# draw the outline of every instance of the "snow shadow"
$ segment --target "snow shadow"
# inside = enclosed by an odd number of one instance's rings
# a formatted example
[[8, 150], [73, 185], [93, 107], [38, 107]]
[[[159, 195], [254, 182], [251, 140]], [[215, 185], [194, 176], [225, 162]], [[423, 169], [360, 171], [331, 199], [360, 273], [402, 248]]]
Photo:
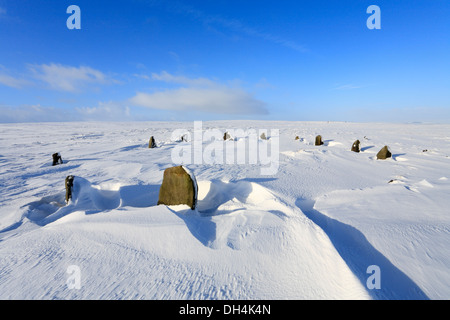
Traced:
[[168, 206], [167, 208], [181, 219], [182, 219], [193, 236], [205, 246], [212, 247], [215, 240], [217, 236], [217, 228], [216, 223], [212, 220], [212, 216], [203, 216], [197, 211], [188, 209], [181, 211], [177, 211]]
[[[405, 274], [388, 260], [382, 253], [375, 249], [361, 232], [352, 226], [343, 223], [327, 216], [314, 209], [314, 201], [298, 198], [296, 204], [306, 216], [321, 228], [326, 233], [336, 249], [348, 266], [366, 288], [368, 292], [374, 299], [387, 300], [428, 300], [427, 295]], [[372, 265], [377, 265], [380, 269], [381, 289], [367, 289], [367, 282], [372, 273], [367, 273], [367, 268]]]
[[367, 150], [376, 147], [373, 145], [370, 146], [362, 147], [360, 151], [363, 152]]
[[276, 178], [245, 178], [240, 181], [245, 181], [252, 182], [260, 184], [268, 182], [275, 181], [278, 179]]
[[21, 180], [26, 180], [42, 176], [48, 174], [52, 174], [56, 172], [64, 172], [77, 169], [81, 166], [80, 164], [76, 164], [68, 165], [69, 161], [62, 163], [54, 166], [53, 167], [51, 163], [48, 163], [44, 164], [37, 169], [30, 172], [27, 172], [20, 175]]
[[131, 151], [136, 149], [140, 149], [144, 147], [146, 147], [142, 144], [135, 144], [137, 145], [132, 145], [123, 147], [118, 150], [118, 152], [124, 152]]
[[93, 185], [87, 180], [77, 176], [74, 181], [74, 185], [72, 198], [67, 205], [65, 201], [65, 192], [44, 197], [38, 201], [31, 202], [23, 207], [27, 207], [22, 219], [26, 218], [38, 225], [43, 226], [55, 221], [71, 213], [78, 211], [83, 211], [87, 214], [95, 214], [108, 211], [122, 207], [134, 207], [141, 208], [155, 206], [158, 200], [160, 185], [138, 185], [122, 186], [118, 184], [108, 187], [110, 188]]
[[141, 208], [154, 206], [157, 205], [158, 200], [159, 196], [160, 185], [132, 185], [128, 186], [123, 186], [119, 188], [119, 192], [121, 200], [121, 206], [123, 207], [125, 206]]
[[[204, 181], [198, 182], [198, 198], [196, 211], [188, 209], [176, 212], [173, 208], [167, 207], [185, 222], [188, 229], [194, 237], [198, 239], [202, 244], [213, 249], [227, 246], [235, 250], [239, 250], [241, 244], [239, 235], [245, 232], [254, 221], [247, 221], [248, 217], [243, 219], [239, 213], [246, 210], [250, 210], [259, 199], [261, 201], [266, 199], [265, 189], [262, 186], [246, 180], [226, 182], [220, 180]], [[283, 220], [287, 215], [280, 210], [267, 208], [266, 212], [275, 216]]]
[[217, 238], [217, 225], [213, 220], [213, 216], [229, 214], [241, 210], [245, 210], [244, 207], [238, 208], [233, 206], [228, 209], [218, 209], [223, 205], [228, 202], [235, 200], [245, 203], [253, 188], [251, 183], [246, 181], [230, 182], [224, 182], [220, 180], [214, 180], [210, 181], [201, 181], [198, 185], [198, 197], [196, 210], [192, 210], [176, 211], [168, 207], [169, 209], [184, 221], [191, 234], [201, 242], [205, 246], [210, 247], [214, 247], [214, 243]]
[[33, 222], [37, 223], [43, 220], [65, 206], [65, 193], [59, 193], [54, 195], [43, 197], [41, 200], [29, 203], [28, 205], [28, 210], [24, 216]]

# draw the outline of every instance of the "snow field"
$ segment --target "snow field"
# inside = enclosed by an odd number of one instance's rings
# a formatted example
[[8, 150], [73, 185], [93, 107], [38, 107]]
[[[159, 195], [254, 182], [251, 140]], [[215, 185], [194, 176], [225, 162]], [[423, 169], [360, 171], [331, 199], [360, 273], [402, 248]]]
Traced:
[[[280, 160], [278, 172], [271, 176], [261, 176], [259, 165], [185, 165], [197, 178], [199, 195], [197, 211], [193, 211], [184, 206], [156, 206], [164, 169], [172, 166], [171, 150], [182, 142], [172, 141], [171, 132], [181, 127], [192, 130], [191, 123], [135, 123], [21, 124], [0, 126], [0, 276], [1, 298], [49, 299], [415, 299], [446, 299], [450, 297], [449, 254], [449, 149], [448, 125], [408, 124], [384, 124], [220, 121], [204, 123], [204, 128], [217, 128], [225, 132], [227, 128], [259, 128], [280, 130]], [[381, 271], [381, 290], [368, 290], [366, 268], [377, 264]], [[77, 190], [71, 203], [64, 204], [64, 178], [70, 174], [76, 176]], [[69, 289], [67, 268], [72, 265], [78, 266], [81, 273], [81, 289]], [[377, 162], [376, 153], [387, 144], [393, 153], [392, 159]], [[52, 168], [50, 155], [55, 152], [61, 152], [64, 164]], [[356, 138], [361, 141], [362, 152], [358, 154], [348, 151]], [[313, 145], [316, 134], [321, 134], [325, 143], [320, 148]], [[153, 135], [159, 148], [148, 149], [148, 138]]]

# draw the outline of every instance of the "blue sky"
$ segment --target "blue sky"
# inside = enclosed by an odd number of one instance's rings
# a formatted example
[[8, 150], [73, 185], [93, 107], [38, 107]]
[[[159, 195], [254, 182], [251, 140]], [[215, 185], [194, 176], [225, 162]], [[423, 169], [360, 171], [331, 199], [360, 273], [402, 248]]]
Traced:
[[[174, 120], [181, 121], [232, 119], [331, 121], [450, 122], [450, 0], [409, 0], [271, 1], [199, 0], [195, 1], [131, 0], [92, 1], [80, 0], [0, 0], [0, 122], [112, 120]], [[78, 5], [81, 11], [81, 30], [69, 30], [65, 23], [71, 15], [66, 12], [69, 5]], [[377, 5], [381, 10], [381, 29], [368, 29], [365, 22], [372, 15], [365, 12], [370, 5]]]

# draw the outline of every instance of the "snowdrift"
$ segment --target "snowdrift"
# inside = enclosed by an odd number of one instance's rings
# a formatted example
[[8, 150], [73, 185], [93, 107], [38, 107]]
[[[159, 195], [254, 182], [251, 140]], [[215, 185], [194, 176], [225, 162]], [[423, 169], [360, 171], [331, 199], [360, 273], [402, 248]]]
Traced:
[[[450, 218], [448, 213], [450, 184], [448, 179], [450, 146], [449, 125], [282, 122], [221, 122], [204, 122], [204, 127], [225, 131], [240, 128], [280, 130], [279, 170], [272, 176], [262, 176], [259, 164], [189, 164], [184, 166], [197, 177], [198, 201], [196, 211], [184, 206], [156, 206], [164, 169], [173, 166], [171, 151], [182, 142], [173, 141], [172, 131], [182, 128], [192, 131], [192, 125], [184, 123], [107, 123], [0, 125], [0, 164], [2, 172], [0, 183], [0, 298], [7, 299], [450, 299]], [[369, 266], [379, 266], [381, 286], [378, 290], [367, 286]], [[64, 178], [70, 174], [75, 176], [72, 200], [65, 204]], [[385, 145], [391, 146], [392, 159], [376, 160], [376, 153]], [[63, 156], [64, 165], [51, 166], [51, 155], [57, 151]], [[78, 271], [79, 289], [69, 286], [74, 265]], [[361, 153], [350, 152], [351, 144], [358, 138], [361, 142]], [[148, 149], [148, 136], [155, 136], [158, 148]], [[324, 145], [314, 147], [314, 138], [322, 134]]]

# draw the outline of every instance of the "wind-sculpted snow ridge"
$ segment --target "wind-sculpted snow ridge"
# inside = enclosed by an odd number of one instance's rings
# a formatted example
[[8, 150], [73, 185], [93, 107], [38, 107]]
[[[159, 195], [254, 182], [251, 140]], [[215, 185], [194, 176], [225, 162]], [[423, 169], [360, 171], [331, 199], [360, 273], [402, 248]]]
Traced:
[[158, 185], [122, 186], [118, 183], [99, 186], [93, 185], [87, 180], [81, 177], [75, 177], [74, 181], [72, 198], [66, 205], [63, 193], [49, 196], [28, 205], [29, 210], [25, 215], [25, 217], [39, 225], [43, 226], [53, 222], [73, 212], [80, 211], [90, 214], [105, 212], [123, 207], [147, 207], [156, 205], [159, 189]]
[[368, 267], [373, 266], [377, 266], [379, 270], [383, 270], [382, 277], [382, 286], [380, 276], [380, 288], [376, 290], [370, 290], [369, 292], [374, 299], [402, 299], [421, 300], [428, 299], [427, 295], [421, 290], [419, 286], [397, 267], [371, 244], [361, 231], [350, 225], [343, 223], [338, 220], [329, 217], [316, 210], [314, 205], [309, 201], [300, 200], [298, 202], [299, 207], [303, 208], [303, 212], [313, 221], [323, 229], [330, 238], [339, 253], [349, 267], [360, 280], [365, 285], [368, 279]]
[[[373, 246], [370, 250], [359, 250], [357, 256], [352, 262], [372, 260], [384, 270], [382, 290], [378, 290], [373, 293], [382, 298], [399, 299], [422, 299], [428, 297], [419, 287], [425, 288], [430, 296], [437, 298], [441, 292], [445, 292], [450, 284], [450, 277], [448, 273], [442, 272], [437, 269], [435, 263], [450, 265], [450, 221], [448, 213], [441, 209], [441, 200], [450, 193], [450, 185], [446, 183], [447, 179], [439, 179], [431, 183], [426, 180], [412, 183], [406, 179], [398, 178], [390, 184], [359, 190], [344, 190], [334, 191], [319, 198], [313, 208], [309, 208], [308, 212], [312, 219], [320, 225], [325, 224], [331, 239], [338, 243], [344, 240], [342, 230], [348, 230], [346, 237], [354, 233], [364, 242], [369, 243]], [[361, 212], [357, 208], [365, 208], [365, 219], [360, 218]], [[421, 274], [421, 278], [416, 278], [416, 284], [412, 280], [416, 274]], [[349, 247], [344, 244], [342, 247], [345, 252]]]
[[[262, 176], [259, 164], [216, 164], [192, 163], [183, 165], [197, 178], [198, 200], [196, 211], [184, 206], [156, 206], [164, 170], [175, 165], [170, 157], [177, 145], [189, 146], [189, 141], [175, 142], [171, 134], [178, 129], [192, 130], [193, 125], [186, 123], [105, 123], [0, 125], [0, 293], [1, 299], [354, 299], [450, 299], [450, 218], [448, 214], [450, 185], [447, 174], [450, 170], [449, 125], [407, 124], [377, 124], [290, 122], [219, 121], [203, 123], [204, 129], [217, 129], [223, 133], [232, 129], [279, 129], [279, 161], [275, 175]], [[69, 174], [75, 176], [72, 200], [66, 204], [64, 181]], [[371, 288], [368, 284], [373, 266], [378, 267], [380, 288]], [[375, 154], [385, 145], [389, 146], [393, 157], [378, 161]], [[65, 161], [53, 167], [51, 156], [58, 151]], [[360, 153], [350, 152], [355, 139], [361, 140]], [[155, 136], [158, 148], [148, 149], [149, 136]], [[323, 136], [323, 145], [314, 146], [316, 135]], [[203, 150], [209, 150], [210, 141], [203, 141]], [[242, 140], [223, 142], [228, 147]]]
[[[123, 294], [121, 298], [229, 299], [266, 298], [297, 298], [301, 297], [368, 298], [365, 290], [342, 261], [325, 235], [313, 224], [301, 216], [300, 210], [288, 206], [264, 187], [248, 181], [225, 182], [221, 181], [199, 181], [198, 210], [193, 211], [186, 206], [152, 206], [156, 199], [156, 194], [146, 193], [152, 199], [149, 207], [141, 208], [133, 205], [144, 203], [131, 198], [119, 185], [109, 190], [93, 185], [85, 179], [75, 177], [73, 198], [66, 207], [61, 205], [62, 195], [44, 198], [27, 206], [26, 223], [34, 223], [44, 228], [38, 244], [33, 246], [31, 251], [8, 254], [9, 258], [37, 259], [37, 264], [45, 266], [45, 271], [57, 279], [57, 290], [46, 292], [41, 296], [33, 296], [33, 290], [26, 285], [28, 293], [20, 292], [26, 297], [51, 298], [114, 298], [118, 294], [115, 287], [103, 286], [105, 281], [119, 282]], [[64, 290], [61, 279], [67, 265], [80, 264], [84, 275], [89, 280], [85, 290], [76, 291]], [[335, 280], [339, 286], [330, 290], [325, 288], [326, 283], [322, 281], [322, 289], [316, 288], [318, 272], [338, 272], [340, 278]], [[33, 239], [33, 232], [40, 232], [34, 228], [31, 232], [9, 238], [13, 229], [3, 231], [9, 242], [20, 248]], [[29, 268], [26, 264], [10, 271], [15, 274], [21, 270], [27, 274], [35, 274], [40, 268]], [[37, 277], [28, 281], [35, 288], [44, 285], [47, 280]], [[42, 247], [51, 252], [51, 261], [47, 259], [48, 253], [41, 253]], [[12, 283], [7, 282], [3, 285], [8, 289], [15, 283], [8, 277]], [[316, 287], [312, 296], [307, 287]], [[140, 192], [149, 191], [143, 187]], [[14, 294], [4, 296], [12, 298]]]

